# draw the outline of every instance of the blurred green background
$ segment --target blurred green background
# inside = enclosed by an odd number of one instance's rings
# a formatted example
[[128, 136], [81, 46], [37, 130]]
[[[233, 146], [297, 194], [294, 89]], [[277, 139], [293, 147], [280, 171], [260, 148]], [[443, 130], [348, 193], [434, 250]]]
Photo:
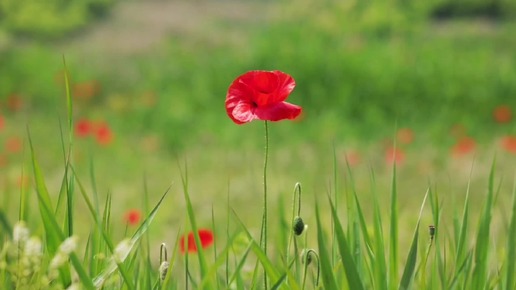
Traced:
[[[516, 134], [516, 124], [511, 115], [516, 108], [516, 2], [511, 0], [400, 0], [354, 1], [310, 0], [288, 1], [216, 1], [16, 0], [0, 0], [0, 84], [1, 136], [4, 147], [0, 160], [3, 205], [15, 204], [21, 175], [30, 176], [26, 139], [28, 126], [47, 177], [57, 190], [63, 163], [60, 127], [66, 132], [66, 108], [62, 58], [66, 58], [74, 101], [74, 122], [87, 121], [107, 126], [110, 138], [100, 143], [93, 138], [76, 136], [74, 146], [75, 162], [79, 174], [88, 185], [90, 168], [94, 168], [99, 193], [112, 192], [121, 206], [118, 210], [139, 206], [145, 177], [149, 191], [157, 196], [173, 181], [173, 192], [181, 189], [177, 162], [188, 164], [191, 190], [200, 207], [224, 206], [228, 190], [235, 205], [260, 201], [263, 134], [261, 121], [237, 127], [226, 115], [223, 103], [228, 86], [238, 75], [253, 69], [281, 70], [292, 75], [298, 84], [288, 101], [303, 106], [304, 112], [300, 121], [275, 123], [270, 126], [271, 141], [270, 184], [273, 196], [290, 192], [295, 182], [302, 182], [311, 194], [326, 193], [333, 174], [334, 155], [341, 173], [345, 172], [346, 157], [354, 169], [359, 190], [369, 191], [370, 167], [378, 172], [378, 188], [388, 193], [390, 178], [389, 150], [396, 141], [403, 156], [400, 165], [400, 190], [419, 204], [429, 181], [438, 181], [443, 192], [463, 194], [473, 160], [479, 164], [473, 174], [473, 182], [482, 196], [488, 168], [495, 154], [499, 155], [501, 171], [512, 177], [515, 157], [502, 138]], [[183, 203], [181, 194], [173, 194], [171, 208]], [[179, 217], [170, 214], [169, 225], [180, 226]], [[396, 129], [407, 129], [409, 137], [400, 136]], [[259, 217], [261, 207], [247, 213]], [[500, 119], [496, 109], [505, 108]]]

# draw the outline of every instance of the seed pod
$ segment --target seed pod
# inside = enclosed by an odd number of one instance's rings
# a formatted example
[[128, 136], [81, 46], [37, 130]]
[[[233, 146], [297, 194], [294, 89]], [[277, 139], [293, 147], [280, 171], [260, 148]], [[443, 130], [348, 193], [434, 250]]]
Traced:
[[435, 231], [436, 229], [434, 225], [430, 225], [429, 227], [429, 231], [430, 239], [433, 240], [435, 235]]
[[293, 225], [293, 229], [294, 233], [298, 236], [301, 235], [304, 230], [305, 226], [305, 225], [301, 217], [297, 216], [294, 218]]

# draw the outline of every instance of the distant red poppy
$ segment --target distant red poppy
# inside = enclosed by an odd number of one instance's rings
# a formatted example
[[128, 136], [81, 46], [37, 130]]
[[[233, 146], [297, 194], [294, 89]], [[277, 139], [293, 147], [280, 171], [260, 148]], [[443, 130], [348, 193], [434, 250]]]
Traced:
[[[214, 241], [214, 235], [212, 231], [205, 229], [200, 229], [199, 231], [198, 229], [198, 234], [202, 248], [206, 248], [212, 245]], [[185, 245], [185, 240], [185, 236], [182, 236], [180, 240], [180, 249], [181, 253], [185, 253], [185, 246], [187, 247], [188, 252], [193, 253], [197, 252], [197, 248], [195, 243], [193, 231], [188, 234], [188, 238], [187, 245]]]
[[345, 157], [347, 162], [351, 167], [355, 166], [359, 164], [361, 160], [360, 154], [357, 151], [351, 150], [347, 152], [346, 151]]
[[107, 145], [111, 143], [113, 139], [113, 134], [111, 130], [107, 124], [103, 122], [99, 124], [98, 125], [95, 131], [95, 135], [97, 142], [101, 145]]
[[265, 71], [257, 70], [251, 71], [239, 76], [230, 86], [226, 98], [225, 105], [228, 116], [237, 124], [242, 124], [256, 120], [280, 121], [286, 119], [295, 120], [300, 114], [303, 108], [285, 101], [296, 85], [293, 78], [289, 75], [280, 71]]
[[12, 153], [16, 153], [20, 151], [22, 147], [22, 141], [20, 138], [16, 137], [11, 137], [7, 139], [5, 143], [5, 148], [7, 152]]
[[501, 142], [502, 148], [511, 153], [516, 154], [516, 136], [505, 136], [507, 137], [503, 137]]
[[465, 155], [475, 150], [476, 144], [475, 140], [469, 137], [462, 137], [455, 143], [451, 149], [452, 153], [454, 156], [458, 156]]
[[4, 117], [0, 115], [0, 131], [4, 129], [5, 125], [5, 121]]
[[73, 90], [72, 94], [74, 98], [85, 101], [88, 101], [100, 93], [101, 89], [101, 87], [98, 81], [94, 80], [89, 80], [91, 81], [80, 82], [82, 83], [77, 83], [73, 85]]
[[137, 209], [132, 209], [127, 211], [124, 217], [127, 224], [132, 226], [136, 225], [140, 222], [141, 218], [141, 212]]
[[386, 150], [385, 159], [387, 163], [387, 164], [391, 164], [396, 163], [396, 165], [399, 165], [404, 162], [405, 158], [405, 152], [398, 148], [395, 148], [391, 147]]
[[510, 107], [506, 105], [500, 105], [493, 110], [493, 114], [494, 120], [498, 123], [507, 123], [511, 121], [512, 117], [512, 112]]
[[93, 131], [93, 125], [89, 120], [85, 119], [80, 119], [75, 125], [75, 132], [77, 136], [82, 138], [86, 137], [92, 133]]
[[399, 142], [399, 143], [407, 145], [408, 144], [412, 143], [414, 139], [414, 132], [409, 128], [402, 128], [398, 130], [397, 135], [397, 139]]

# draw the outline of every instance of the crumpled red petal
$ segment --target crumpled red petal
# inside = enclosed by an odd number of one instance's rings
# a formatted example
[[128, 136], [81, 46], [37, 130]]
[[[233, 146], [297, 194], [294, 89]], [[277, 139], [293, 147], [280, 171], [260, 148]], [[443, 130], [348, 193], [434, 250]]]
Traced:
[[257, 119], [263, 120], [274, 121], [278, 121], [286, 119], [292, 120], [299, 116], [302, 111], [302, 107], [286, 102], [282, 102], [275, 104], [264, 107], [260, 107], [256, 108], [255, 113]]

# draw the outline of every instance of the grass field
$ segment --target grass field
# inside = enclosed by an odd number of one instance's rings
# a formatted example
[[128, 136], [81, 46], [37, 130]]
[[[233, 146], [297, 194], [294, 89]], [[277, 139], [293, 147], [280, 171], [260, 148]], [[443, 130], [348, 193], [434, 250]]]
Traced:
[[[317, 263], [320, 269], [319, 287], [327, 289], [514, 289], [516, 228], [515, 197], [516, 125], [513, 114], [516, 109], [516, 52], [515, 25], [510, 18], [491, 20], [486, 18], [439, 20], [424, 17], [426, 7], [405, 8], [384, 2], [362, 6], [302, 1], [297, 5], [232, 3], [117, 3], [112, 15], [82, 32], [53, 41], [0, 36], [0, 140], [5, 148], [0, 155], [0, 288], [66, 288], [71, 285], [94, 289], [104, 279], [106, 288], [148, 289], [159, 288], [251, 289], [277, 286], [282, 289], [313, 289], [317, 280]], [[260, 236], [263, 208], [264, 129], [261, 120], [239, 126], [229, 120], [223, 105], [229, 85], [239, 75], [252, 69], [281, 70], [293, 75], [297, 85], [288, 100], [303, 107], [303, 114], [295, 120], [269, 123], [268, 192], [268, 251], [266, 256]], [[292, 239], [293, 197], [302, 187], [301, 217], [308, 226], [301, 236]], [[160, 243], [166, 243], [171, 272], [165, 280], [159, 279]], [[181, 237], [199, 229], [206, 230], [198, 241], [186, 239], [183, 247], [207, 248], [188, 255], [181, 253]], [[141, 44], [130, 37], [132, 19], [153, 32], [138, 34]], [[308, 267], [300, 261], [303, 250], [313, 260]], [[189, 14], [199, 7], [205, 8], [200, 15]], [[431, 240], [429, 225], [437, 229]]]

